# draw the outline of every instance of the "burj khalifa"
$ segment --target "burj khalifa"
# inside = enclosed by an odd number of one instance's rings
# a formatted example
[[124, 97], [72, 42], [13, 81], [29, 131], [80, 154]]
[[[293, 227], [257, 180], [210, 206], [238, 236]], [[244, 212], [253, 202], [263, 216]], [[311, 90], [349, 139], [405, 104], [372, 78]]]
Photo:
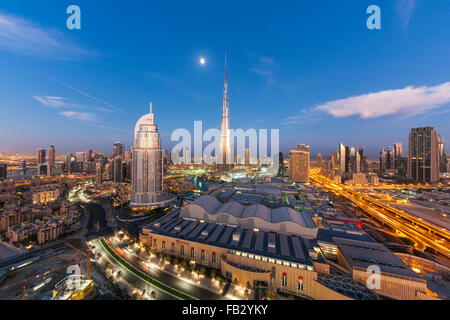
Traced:
[[233, 163], [232, 156], [232, 151], [230, 147], [230, 138], [229, 115], [229, 100], [228, 91], [227, 68], [227, 58], [225, 53], [225, 61], [224, 84], [224, 89], [222, 103], [222, 120], [220, 130], [221, 135], [220, 146], [220, 154], [219, 163], [226, 165]]

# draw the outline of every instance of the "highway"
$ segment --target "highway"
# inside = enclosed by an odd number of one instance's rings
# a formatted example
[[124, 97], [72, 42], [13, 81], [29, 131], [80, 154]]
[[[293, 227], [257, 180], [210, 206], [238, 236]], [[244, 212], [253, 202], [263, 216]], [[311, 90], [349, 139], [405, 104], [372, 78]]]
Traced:
[[[173, 299], [174, 297], [180, 299], [180, 296], [187, 295], [187, 299], [196, 300], [196, 299], [203, 300], [215, 300], [228, 299], [223, 295], [218, 294], [204, 288], [191, 284], [157, 268], [151, 266], [142, 271], [142, 267], [138, 267], [132, 258], [124, 256], [119, 257], [141, 272], [138, 273], [127, 270], [140, 278], [141, 281], [147, 281], [140, 276], [140, 273], [144, 273], [145, 275], [169, 288], [170, 291], [174, 291], [176, 292], [173, 296], [171, 293], [160, 290], [162, 294], [158, 294], [158, 299], [165, 299], [168, 295]], [[111, 253], [106, 250], [105, 246], [100, 245], [96, 245], [97, 250], [101, 249], [102, 254], [105, 254], [109, 257], [113, 258], [118, 262], [118, 257], [112, 257]], [[164, 298], [161, 297], [163, 293], [166, 294]], [[101, 240], [96, 243], [101, 244]], [[105, 241], [103, 244], [109, 245]], [[153, 285], [151, 286], [155, 288], [157, 286]], [[114, 247], [110, 247], [112, 251]]]
[[387, 205], [365, 193], [355, 191], [343, 185], [334, 183], [333, 181], [324, 176], [312, 170], [311, 177], [312, 182], [323, 189], [328, 190], [351, 201], [369, 215], [394, 229], [398, 234], [402, 235], [414, 241], [416, 249], [423, 250], [427, 247], [450, 258], [450, 234], [446, 229], [435, 226], [423, 220], [421, 220], [401, 210], [396, 209]]

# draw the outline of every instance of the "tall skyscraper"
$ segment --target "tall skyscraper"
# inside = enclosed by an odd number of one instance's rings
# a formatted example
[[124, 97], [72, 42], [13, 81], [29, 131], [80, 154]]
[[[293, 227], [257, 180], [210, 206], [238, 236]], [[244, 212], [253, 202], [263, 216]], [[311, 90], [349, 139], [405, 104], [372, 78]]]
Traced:
[[310, 155], [310, 149], [308, 145], [299, 145], [294, 149], [290, 149], [290, 180], [292, 181], [305, 183], [309, 182]]
[[408, 154], [408, 178], [417, 181], [424, 181], [432, 183], [435, 183], [439, 181], [439, 167], [440, 161], [439, 157], [438, 136], [437, 131], [432, 127], [422, 127], [418, 128], [412, 128], [409, 135]]
[[103, 162], [100, 160], [99, 159], [96, 163], [96, 184], [102, 184], [103, 180]]
[[5, 163], [0, 163], [0, 181], [3, 180], [5, 180], [7, 177], [7, 164]]
[[73, 169], [73, 154], [69, 153], [66, 155], [66, 159], [65, 168], [67, 174], [71, 173]]
[[162, 156], [162, 151], [160, 145], [160, 137], [154, 122], [154, 115], [152, 111], [152, 103], [150, 103], [150, 113], [143, 116], [138, 120], [135, 126], [134, 136], [135, 140], [132, 158], [132, 188], [130, 206], [134, 208], [165, 207], [174, 201], [174, 197], [170, 196], [163, 192], [163, 179]]
[[360, 172], [364, 172], [365, 173], [366, 171], [364, 157], [365, 157], [364, 152], [365, 146], [360, 146], [359, 150], [359, 154], [360, 164], [359, 163], [360, 168]]
[[42, 164], [46, 162], [46, 150], [44, 149], [38, 149], [37, 152], [37, 162], [38, 164]]
[[279, 156], [278, 161], [279, 161], [278, 170], [277, 176], [280, 177], [284, 177], [285, 175], [284, 160], [283, 153], [281, 152], [279, 152]]
[[323, 165], [323, 158], [321, 153], [318, 153], [316, 159], [316, 164], [317, 168], [322, 169]]
[[245, 148], [245, 165], [248, 166], [249, 166], [250, 162], [250, 150], [249, 148]]
[[440, 133], [438, 136], [438, 151], [440, 163], [439, 164], [439, 171], [442, 172], [446, 172], [446, 163], [447, 161], [444, 149], [445, 143], [443, 136]]
[[346, 147], [341, 143], [340, 142], [338, 147], [339, 165], [339, 171], [342, 176], [346, 171]]
[[123, 172], [122, 159], [120, 156], [116, 156], [113, 161], [113, 178], [114, 182], [122, 182], [123, 178], [122, 174]]
[[114, 157], [118, 156], [122, 157], [124, 152], [124, 147], [122, 143], [118, 142], [115, 141], [113, 145], [113, 155]]
[[48, 161], [49, 165], [52, 166], [55, 164], [55, 157], [56, 151], [54, 145], [50, 145], [50, 146], [48, 150], [48, 156], [49, 154]]
[[225, 54], [225, 61], [224, 84], [224, 89], [222, 103], [222, 120], [220, 130], [221, 134], [220, 147], [220, 153], [222, 157], [222, 164], [231, 164], [233, 160], [233, 156], [232, 151], [230, 147], [230, 133], [229, 128], [230, 130], [229, 123], [229, 100], [228, 91], [227, 68], [227, 59]]

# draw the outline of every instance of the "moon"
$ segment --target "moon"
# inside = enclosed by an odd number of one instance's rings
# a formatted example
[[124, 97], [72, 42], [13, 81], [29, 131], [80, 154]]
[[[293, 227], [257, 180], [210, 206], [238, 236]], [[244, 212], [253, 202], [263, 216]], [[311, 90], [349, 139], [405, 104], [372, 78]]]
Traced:
[[205, 65], [206, 61], [204, 57], [201, 57], [199, 60], [200, 65]]

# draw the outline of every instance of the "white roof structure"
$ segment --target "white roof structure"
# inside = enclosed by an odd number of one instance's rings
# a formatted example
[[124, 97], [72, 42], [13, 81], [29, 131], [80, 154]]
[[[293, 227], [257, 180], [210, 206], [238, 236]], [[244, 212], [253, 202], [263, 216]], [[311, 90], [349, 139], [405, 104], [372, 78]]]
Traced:
[[318, 228], [307, 213], [300, 212], [288, 207], [283, 207], [272, 209], [260, 204], [254, 204], [246, 206], [234, 201], [231, 201], [224, 204], [211, 195], [204, 195], [198, 199], [182, 209], [180, 216], [186, 218], [201, 220], [239, 226], [246, 228], [255, 228], [266, 231], [270, 231], [285, 234], [297, 235], [307, 239], [316, 239]]

